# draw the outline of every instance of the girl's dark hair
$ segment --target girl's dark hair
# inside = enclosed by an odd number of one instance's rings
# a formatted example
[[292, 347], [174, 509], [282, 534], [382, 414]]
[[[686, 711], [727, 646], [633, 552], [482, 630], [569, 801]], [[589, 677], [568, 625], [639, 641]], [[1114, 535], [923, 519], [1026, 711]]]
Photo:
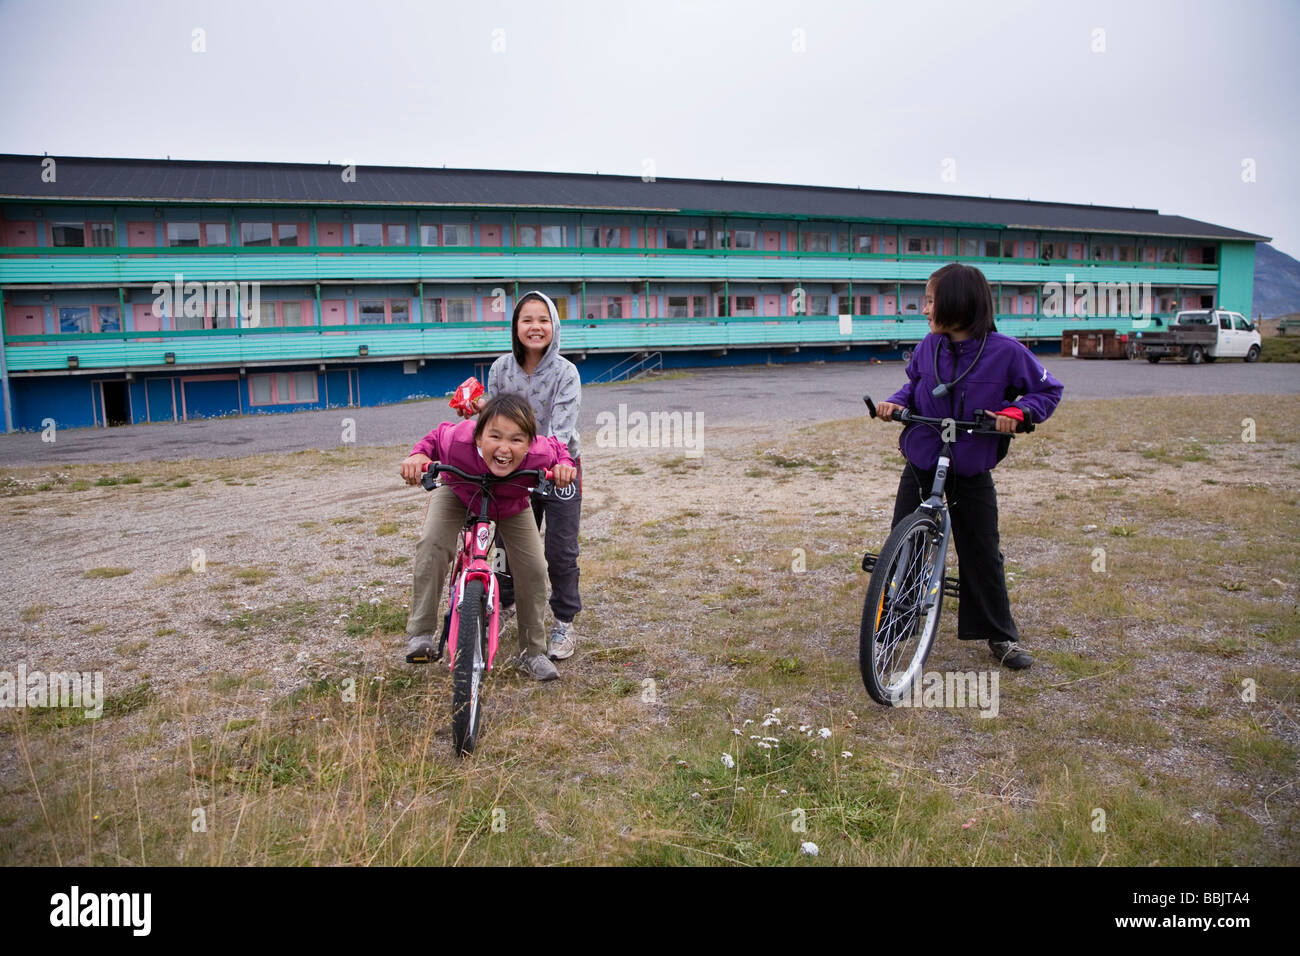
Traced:
[[480, 412], [474, 431], [475, 442], [480, 440], [488, 422], [498, 416], [504, 417], [524, 431], [530, 444], [535, 440], [537, 431], [534, 414], [527, 400], [523, 396], [508, 393], [495, 395], [486, 402]]
[[978, 337], [996, 331], [992, 291], [983, 273], [975, 267], [957, 263], [951, 263], [935, 271], [930, 278], [933, 283], [932, 317], [936, 326], [955, 331], [969, 330], [972, 335]]
[[526, 354], [526, 350], [518, 334], [518, 321], [523, 306], [530, 301], [536, 301], [547, 307], [548, 315], [550, 314], [550, 307], [542, 296], [535, 292], [529, 292], [518, 300], [514, 308], [511, 323], [511, 329], [512, 351], [517, 362], [523, 364]]

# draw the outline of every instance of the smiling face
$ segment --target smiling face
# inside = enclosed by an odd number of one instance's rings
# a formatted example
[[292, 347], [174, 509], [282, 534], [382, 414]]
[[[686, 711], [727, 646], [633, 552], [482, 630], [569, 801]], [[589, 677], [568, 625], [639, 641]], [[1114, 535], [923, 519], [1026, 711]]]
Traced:
[[492, 474], [502, 478], [521, 468], [531, 443], [524, 429], [519, 425], [503, 415], [496, 415], [487, 421], [475, 441]]
[[934, 281], [932, 277], [927, 283], [923, 299], [923, 306], [922, 311], [929, 321], [929, 328], [932, 333], [936, 333], [944, 331], [942, 328], [936, 325], [933, 312], [934, 308]]
[[545, 303], [536, 299], [531, 299], [523, 304], [520, 310], [516, 326], [516, 333], [528, 352], [540, 357], [550, 345], [553, 338], [553, 329], [550, 311]]

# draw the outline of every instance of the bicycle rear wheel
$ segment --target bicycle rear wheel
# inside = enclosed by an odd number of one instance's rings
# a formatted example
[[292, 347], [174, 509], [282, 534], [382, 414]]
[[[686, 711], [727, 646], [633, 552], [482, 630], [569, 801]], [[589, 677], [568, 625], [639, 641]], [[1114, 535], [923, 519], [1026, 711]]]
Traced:
[[[943, 560], [943, 535], [938, 523], [928, 515], [917, 512], [907, 517], [891, 532], [876, 562], [867, 590], [860, 632], [860, 669], [864, 684], [873, 700], [888, 707], [896, 704], [919, 676], [930, 651], [938, 628], [943, 598], [942, 566], [934, 575], [935, 565]], [[932, 605], [926, 606], [928, 581], [935, 580]]]
[[472, 580], [466, 583], [463, 601], [459, 609], [456, 653], [453, 669], [453, 700], [452, 727], [453, 747], [458, 756], [470, 755], [475, 747], [481, 719], [480, 687], [486, 666], [486, 640], [487, 618], [484, 586], [481, 580]]

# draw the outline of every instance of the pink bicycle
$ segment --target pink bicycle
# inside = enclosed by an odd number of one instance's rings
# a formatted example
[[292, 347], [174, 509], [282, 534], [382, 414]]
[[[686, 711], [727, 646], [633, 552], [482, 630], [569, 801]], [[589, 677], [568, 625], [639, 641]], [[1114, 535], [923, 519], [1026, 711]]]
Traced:
[[552, 472], [533, 469], [521, 470], [504, 477], [468, 474], [452, 466], [435, 462], [427, 465], [421, 481], [423, 488], [431, 491], [440, 486], [437, 475], [446, 473], [477, 486], [477, 515], [471, 504], [458, 544], [448, 588], [448, 603], [438, 647], [430, 661], [441, 660], [444, 648], [449, 647], [449, 663], [453, 678], [452, 734], [454, 751], [461, 757], [473, 753], [481, 723], [480, 688], [485, 675], [491, 671], [498, 647], [500, 604], [494, 565], [495, 524], [488, 516], [492, 486], [522, 478], [537, 479], [536, 490], [545, 495], [550, 492]]

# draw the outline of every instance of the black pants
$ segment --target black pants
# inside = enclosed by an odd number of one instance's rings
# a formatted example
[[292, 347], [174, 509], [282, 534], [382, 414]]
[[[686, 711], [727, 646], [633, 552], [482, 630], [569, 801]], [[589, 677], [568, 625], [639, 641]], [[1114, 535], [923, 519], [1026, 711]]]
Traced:
[[[551, 587], [550, 606], [556, 621], [571, 622], [582, 608], [579, 592], [578, 543], [581, 508], [581, 465], [579, 461], [579, 476], [567, 489], [554, 489], [549, 497], [543, 498], [534, 495], [531, 504], [539, 530], [545, 515], [544, 549]], [[508, 557], [498, 537], [497, 547], [503, 551], [504, 573], [497, 576], [502, 607], [515, 602], [513, 580], [509, 575]]]
[[[958, 558], [959, 590], [958, 639], [965, 640], [1019, 641], [1019, 632], [1011, 613], [1005, 581], [1004, 559], [999, 547], [997, 499], [991, 471], [968, 477], [960, 476], [950, 467], [945, 490]], [[891, 528], [895, 526], [929, 496], [935, 476], [934, 470], [921, 470], [907, 463], [900, 479]]]

